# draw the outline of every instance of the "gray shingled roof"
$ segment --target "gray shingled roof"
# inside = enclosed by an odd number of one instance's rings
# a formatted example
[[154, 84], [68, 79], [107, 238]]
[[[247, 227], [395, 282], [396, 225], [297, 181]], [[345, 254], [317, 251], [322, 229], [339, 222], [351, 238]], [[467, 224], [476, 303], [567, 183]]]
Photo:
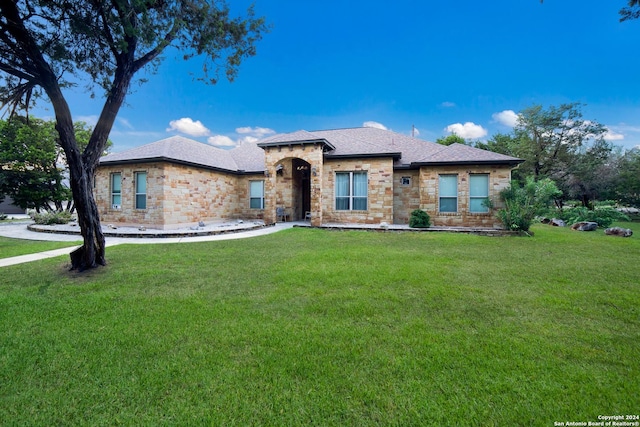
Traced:
[[517, 158], [489, 151], [476, 148], [462, 144], [455, 143], [449, 146], [445, 146], [437, 152], [414, 161], [417, 164], [431, 164], [482, 163], [510, 163], [517, 164], [523, 161]]
[[310, 132], [302, 130], [291, 133], [274, 135], [257, 143], [245, 143], [231, 150], [220, 149], [203, 143], [179, 136], [175, 136], [119, 153], [107, 155], [100, 159], [100, 164], [115, 164], [160, 161], [168, 161], [238, 173], [262, 172], [265, 168], [265, 157], [262, 147], [277, 146], [305, 143], [320, 143], [324, 145], [326, 158], [363, 157], [394, 157], [394, 167], [415, 167], [425, 165], [488, 163], [508, 164], [515, 165], [523, 161], [520, 159], [460, 144], [446, 146], [382, 129], [361, 127], [356, 128], [314, 131]]
[[395, 167], [407, 167], [432, 164], [477, 163], [494, 163], [517, 164], [522, 161], [516, 158], [460, 144], [446, 146], [386, 130], [368, 127], [316, 131], [308, 132], [303, 130], [292, 133], [276, 135], [268, 139], [259, 142], [258, 146], [288, 145], [298, 142], [315, 141], [325, 141], [334, 148], [326, 152], [325, 156], [329, 158], [346, 157], [364, 157], [368, 156], [395, 157]]
[[254, 143], [245, 143], [231, 150], [220, 149], [200, 142], [179, 136], [175, 136], [118, 153], [110, 154], [100, 159], [100, 164], [115, 164], [160, 161], [169, 161], [203, 167], [234, 172], [259, 172], [264, 170], [264, 152]]

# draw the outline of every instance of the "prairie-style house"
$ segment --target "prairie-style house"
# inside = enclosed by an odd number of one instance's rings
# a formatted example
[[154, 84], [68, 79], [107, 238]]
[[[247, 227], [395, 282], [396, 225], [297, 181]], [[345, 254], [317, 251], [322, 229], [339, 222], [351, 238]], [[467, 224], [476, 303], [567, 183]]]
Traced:
[[[430, 215], [432, 224], [442, 226], [469, 226], [501, 228], [493, 210], [501, 208], [498, 193], [510, 184], [511, 172], [522, 160], [460, 144], [445, 146], [386, 130], [364, 127], [307, 132], [303, 130], [291, 133], [274, 135], [257, 143], [245, 143], [230, 150], [224, 150], [179, 136], [175, 136], [126, 151], [102, 157], [96, 174], [95, 193], [102, 221], [114, 224], [168, 229], [200, 222], [261, 219], [267, 224], [282, 220], [307, 220], [315, 226], [334, 223], [357, 224], [408, 224], [411, 211], [421, 208]], [[493, 209], [483, 203], [488, 197], [493, 203]]]

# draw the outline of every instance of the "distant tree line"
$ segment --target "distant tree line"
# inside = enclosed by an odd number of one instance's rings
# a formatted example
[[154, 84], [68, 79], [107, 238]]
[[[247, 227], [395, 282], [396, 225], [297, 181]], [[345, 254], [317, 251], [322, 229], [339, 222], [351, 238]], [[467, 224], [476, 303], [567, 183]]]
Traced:
[[456, 135], [440, 138], [436, 142], [446, 145], [456, 142], [470, 144], [482, 149], [520, 158], [526, 160], [513, 172], [513, 177], [521, 186], [531, 177], [535, 182], [550, 178], [562, 193], [554, 199], [556, 204], [560, 209], [568, 200], [578, 200], [583, 207], [592, 208], [595, 200], [612, 200], [621, 205], [640, 207], [640, 150], [636, 148], [629, 150], [624, 150], [605, 139], [608, 129], [598, 122], [583, 119], [580, 103], [571, 103], [545, 108], [537, 104], [527, 108], [519, 113], [517, 123], [511, 133], [497, 133], [485, 142], [469, 142]]

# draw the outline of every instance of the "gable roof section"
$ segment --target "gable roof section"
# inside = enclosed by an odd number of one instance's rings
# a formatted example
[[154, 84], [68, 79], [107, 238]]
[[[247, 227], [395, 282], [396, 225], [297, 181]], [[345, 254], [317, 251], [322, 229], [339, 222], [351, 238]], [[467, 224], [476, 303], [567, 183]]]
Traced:
[[462, 144], [455, 143], [448, 146], [444, 146], [438, 151], [432, 154], [416, 160], [413, 163], [418, 166], [425, 165], [444, 165], [467, 164], [505, 164], [516, 165], [523, 162], [523, 160], [513, 157], [489, 151], [476, 148]]
[[99, 164], [104, 165], [142, 163], [164, 161], [222, 171], [239, 173], [246, 172], [264, 172], [264, 152], [253, 143], [245, 143], [231, 150], [224, 150], [193, 140], [179, 136], [174, 136], [119, 153], [110, 154], [101, 158]]
[[355, 128], [316, 131], [310, 132], [302, 130], [286, 134], [279, 134], [263, 140], [256, 144], [246, 142], [231, 150], [220, 149], [200, 142], [179, 136], [175, 136], [138, 147], [119, 153], [110, 154], [99, 159], [101, 165], [127, 164], [164, 161], [239, 174], [248, 173], [262, 173], [265, 169], [265, 157], [263, 148], [301, 144], [322, 144], [327, 159], [343, 158], [390, 157], [394, 159], [394, 168], [416, 168], [422, 166], [429, 166], [465, 164], [499, 164], [515, 166], [524, 160], [460, 144], [446, 146], [382, 129], [361, 127]]

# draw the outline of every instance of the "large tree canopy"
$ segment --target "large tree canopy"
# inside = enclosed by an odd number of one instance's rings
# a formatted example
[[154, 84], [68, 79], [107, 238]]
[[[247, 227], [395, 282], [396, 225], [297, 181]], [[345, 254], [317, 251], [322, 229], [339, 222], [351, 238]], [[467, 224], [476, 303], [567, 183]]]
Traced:
[[[225, 1], [201, 0], [9, 0], [0, 2], [0, 101], [11, 108], [22, 105], [26, 107], [39, 96], [47, 98], [53, 107], [60, 144], [67, 158], [72, 192], [84, 241], [84, 245], [71, 254], [72, 268], [85, 269], [105, 264], [105, 245], [91, 183], [99, 160], [118, 112], [137, 72], [145, 68], [155, 71], [166, 48], [174, 45], [187, 60], [197, 56], [203, 58], [202, 81], [215, 83], [222, 71], [232, 81], [243, 58], [255, 55], [255, 44], [266, 30], [264, 19], [256, 17], [251, 7], [244, 17], [232, 18]], [[105, 103], [86, 148], [81, 149], [75, 137], [72, 115], [63, 92], [75, 80], [85, 81], [92, 94], [103, 90]]]

